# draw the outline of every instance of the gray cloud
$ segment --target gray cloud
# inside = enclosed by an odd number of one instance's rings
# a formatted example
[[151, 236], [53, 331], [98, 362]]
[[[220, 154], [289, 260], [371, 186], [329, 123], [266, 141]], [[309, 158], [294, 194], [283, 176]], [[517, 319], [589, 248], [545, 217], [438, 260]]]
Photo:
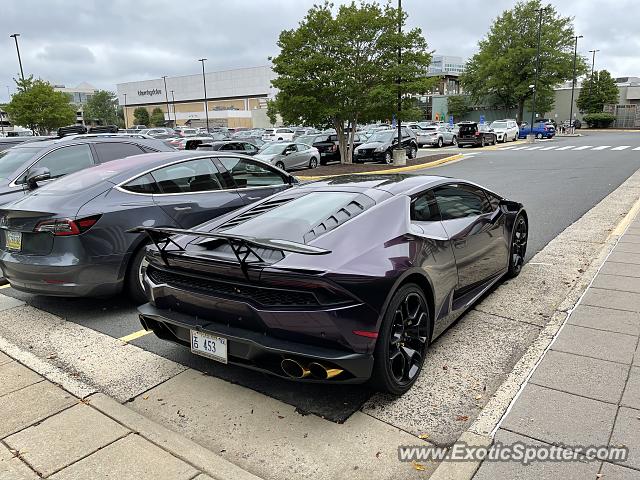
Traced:
[[[208, 71], [266, 64], [269, 56], [277, 53], [276, 40], [281, 29], [294, 28], [315, 0], [192, 0], [188, 2], [139, 0], [135, 2], [123, 0], [70, 2], [66, 0], [3, 0], [0, 20], [0, 101], [6, 100], [6, 85], [15, 88], [12, 80], [19, 72], [13, 41], [8, 34], [21, 32], [20, 43], [25, 73], [70, 86], [86, 81], [99, 87], [114, 90], [117, 83], [169, 75], [197, 74], [200, 68], [197, 58], [206, 57]], [[575, 17], [576, 30], [585, 37], [579, 45], [579, 52], [587, 57], [589, 49], [599, 48], [596, 68], [608, 68], [614, 76], [640, 75], [637, 0], [619, 0], [613, 3], [596, 0], [552, 0], [560, 14]], [[478, 40], [485, 35], [493, 19], [514, 4], [511, 0], [462, 0], [446, 4], [415, 0], [403, 0], [403, 6], [408, 12], [410, 25], [421, 28], [431, 48], [440, 53], [467, 57], [476, 51]]]

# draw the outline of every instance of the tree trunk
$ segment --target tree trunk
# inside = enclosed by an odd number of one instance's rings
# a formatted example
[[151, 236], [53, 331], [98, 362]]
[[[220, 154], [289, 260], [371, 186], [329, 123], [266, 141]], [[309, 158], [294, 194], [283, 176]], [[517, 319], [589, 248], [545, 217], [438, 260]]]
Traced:
[[524, 104], [525, 100], [524, 99], [520, 99], [519, 101], [518, 99], [518, 120], [521, 124], [524, 120], [523, 116], [524, 114]]
[[340, 155], [341, 164], [350, 163], [347, 153], [347, 146], [348, 146], [344, 128], [344, 121], [335, 119], [334, 121], [334, 125], [338, 139]]
[[348, 140], [348, 149], [347, 151], [348, 159], [347, 163], [352, 163], [353, 160], [354, 142], [355, 135], [357, 123], [357, 114], [356, 116], [350, 120], [350, 124]]

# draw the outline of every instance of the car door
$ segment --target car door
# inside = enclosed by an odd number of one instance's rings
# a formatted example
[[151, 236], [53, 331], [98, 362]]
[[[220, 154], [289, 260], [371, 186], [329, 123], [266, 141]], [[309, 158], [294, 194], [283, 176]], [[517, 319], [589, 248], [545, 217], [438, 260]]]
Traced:
[[296, 168], [305, 168], [309, 166], [310, 154], [310, 147], [307, 145], [298, 143], [294, 145], [297, 147], [297, 152], [295, 153], [297, 162], [296, 164]]
[[289, 177], [281, 173], [277, 170], [264, 162], [260, 162], [254, 159], [239, 157], [228, 157], [226, 156], [215, 159], [219, 168], [233, 181], [237, 192], [240, 196], [245, 204], [249, 204], [283, 190], [287, 188], [291, 185]]
[[283, 156], [282, 160], [287, 170], [293, 168], [297, 166], [299, 162], [298, 149], [296, 144], [290, 144], [285, 148], [283, 152]]
[[443, 141], [447, 144], [452, 143], [453, 134], [446, 127], [442, 126], [437, 129], [441, 132], [441, 133], [443, 137]]
[[444, 185], [433, 190], [441, 216], [443, 226], [451, 241], [458, 271], [458, 292], [465, 293], [506, 269], [508, 262], [508, 242], [505, 237], [504, 221], [506, 217], [501, 213], [498, 202], [491, 202], [485, 191], [472, 185], [459, 183]]
[[78, 144], [58, 148], [49, 152], [44, 155], [33, 164], [15, 180], [16, 185], [21, 185], [25, 184], [26, 178], [30, 172], [40, 168], [48, 168], [50, 176], [50, 181], [63, 176], [95, 165], [94, 155], [89, 144]]
[[179, 162], [156, 169], [151, 174], [159, 188], [159, 193], [152, 194], [154, 203], [159, 206], [183, 228], [190, 228], [243, 206], [244, 202], [236, 190], [234, 185], [229, 185], [212, 159], [207, 157]]

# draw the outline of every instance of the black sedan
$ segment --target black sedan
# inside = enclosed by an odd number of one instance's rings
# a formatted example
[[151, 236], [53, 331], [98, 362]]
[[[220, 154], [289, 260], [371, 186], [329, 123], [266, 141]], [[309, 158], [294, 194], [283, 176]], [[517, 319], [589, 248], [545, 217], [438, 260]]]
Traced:
[[139, 307], [142, 324], [161, 338], [190, 347], [195, 354], [300, 381], [350, 383], [370, 381], [375, 388], [400, 395], [413, 385], [422, 367], [430, 343], [502, 277], [519, 275], [526, 253], [528, 220], [522, 205], [469, 182], [436, 176], [363, 176], [355, 175], [302, 184], [189, 231], [143, 227], [156, 246], [148, 249], [145, 282], [149, 303]]
[[[354, 149], [354, 162], [359, 163], [369, 161], [383, 162], [390, 165], [393, 161], [393, 150], [398, 146], [397, 137], [397, 130], [390, 129], [376, 132], [363, 143]], [[408, 128], [401, 128], [401, 145], [406, 151], [408, 158], [412, 159], [417, 157], [418, 145], [415, 133]]]
[[6, 278], [14, 289], [45, 295], [64, 296], [106, 296], [116, 294], [124, 288], [139, 303], [146, 301], [140, 275], [147, 238], [144, 234], [127, 233], [129, 229], [140, 225], [162, 227], [189, 228], [254, 202], [289, 187], [297, 182], [295, 178], [263, 162], [239, 155], [199, 152], [175, 152], [140, 155], [117, 160], [78, 172], [38, 189], [29, 195], [0, 209], [0, 266]]

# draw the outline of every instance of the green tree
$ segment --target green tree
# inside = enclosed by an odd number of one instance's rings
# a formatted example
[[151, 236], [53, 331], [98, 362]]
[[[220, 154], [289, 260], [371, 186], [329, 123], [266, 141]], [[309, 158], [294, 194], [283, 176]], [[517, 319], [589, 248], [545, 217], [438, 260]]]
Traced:
[[116, 95], [112, 92], [104, 90], [101, 90], [94, 93], [88, 100], [84, 106], [83, 111], [85, 122], [90, 123], [96, 123], [104, 125], [112, 125], [117, 124], [117, 100]]
[[134, 109], [134, 123], [137, 125], [142, 125], [149, 126], [150, 122], [150, 118], [148, 110], [144, 107], [138, 107]]
[[267, 109], [266, 114], [272, 126], [276, 124], [277, 118], [277, 105], [275, 101], [276, 100], [268, 100], [267, 103]]
[[448, 114], [454, 116], [454, 121], [458, 121], [468, 113], [471, 111], [471, 107], [469, 103], [469, 99], [468, 96], [462, 95], [452, 95], [447, 98], [447, 106]]
[[17, 87], [17, 93], [13, 95], [11, 102], [6, 105], [6, 110], [13, 124], [23, 126], [41, 134], [45, 134], [59, 127], [75, 123], [76, 109], [70, 102], [69, 97], [64, 93], [55, 91], [49, 83], [39, 79], [35, 80], [31, 76], [24, 80], [15, 80]]
[[[540, 84], [536, 95], [535, 106], [536, 113], [538, 113], [540, 117], [544, 117], [546, 112], [553, 110], [555, 103], [555, 92], [552, 87], [548, 87], [540, 88]], [[531, 113], [533, 106], [532, 98], [530, 98], [525, 101], [525, 105], [526, 109]], [[522, 119], [526, 121], [528, 119]]]
[[[337, 130], [342, 164], [351, 162], [356, 125], [379, 119], [389, 119], [398, 113], [396, 104], [398, 91], [397, 80], [401, 78], [401, 88], [404, 98], [401, 120], [415, 116], [415, 101], [411, 94], [426, 92], [434, 82], [425, 75], [431, 59], [426, 42], [420, 29], [403, 29], [403, 33], [398, 33], [398, 23], [405, 25], [407, 17], [405, 13], [399, 18], [399, 11], [389, 4], [383, 5], [363, 2], [340, 5], [334, 15], [333, 5], [327, 2], [311, 8], [296, 29], [282, 31], [277, 42], [281, 52], [272, 61], [277, 78], [271, 82], [279, 91], [276, 97], [276, 107], [285, 122], [320, 126], [331, 125]], [[398, 47], [402, 47], [402, 64], [398, 64]]]
[[619, 101], [619, 90], [614, 79], [606, 69], [599, 71], [595, 71], [592, 78], [589, 74], [581, 86], [576, 105], [580, 111], [586, 113], [601, 113], [605, 104], [617, 104]]
[[153, 109], [151, 116], [149, 120], [151, 126], [157, 127], [161, 127], [165, 125], [165, 117], [164, 113], [162, 109], [158, 107], [157, 107]]
[[[504, 11], [494, 22], [485, 38], [479, 41], [479, 50], [468, 62], [461, 80], [466, 91], [472, 95], [474, 102], [487, 101], [493, 106], [508, 109], [517, 105], [518, 119], [522, 120], [525, 102], [532, 97], [533, 91], [529, 86], [534, 84], [537, 54], [539, 13], [535, 11], [542, 7], [541, 0], [524, 0], [519, 2], [510, 10]], [[542, 16], [540, 51], [540, 71], [538, 77], [538, 93], [548, 92], [556, 85], [573, 78], [573, 63], [574, 29], [571, 17], [561, 17], [552, 5], [547, 5], [543, 11]], [[581, 75], [588, 70], [583, 57], [577, 57], [577, 74]]]

